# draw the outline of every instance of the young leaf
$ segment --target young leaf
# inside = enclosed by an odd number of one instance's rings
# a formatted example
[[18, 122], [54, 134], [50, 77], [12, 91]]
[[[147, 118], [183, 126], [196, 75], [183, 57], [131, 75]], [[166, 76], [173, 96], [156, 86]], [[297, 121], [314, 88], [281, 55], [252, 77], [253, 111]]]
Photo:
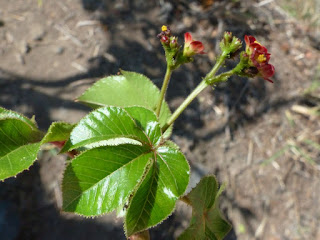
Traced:
[[[83, 93], [78, 99], [79, 101], [88, 105], [94, 108], [97, 108], [103, 106], [116, 106], [120, 107], [141, 106], [153, 111], [155, 112], [160, 95], [159, 89], [154, 85], [150, 79], [143, 75], [133, 72], [121, 71], [122, 75], [111, 76], [101, 79]], [[171, 114], [168, 104], [164, 100], [161, 110], [159, 120], [160, 126], [163, 127]]]
[[53, 122], [50, 126], [44, 138], [42, 139], [41, 144], [58, 141], [64, 141], [68, 140], [69, 137], [71, 132], [75, 125], [63, 122]]
[[21, 115], [17, 113], [0, 108], [0, 180], [2, 180], [16, 175], [24, 170], [28, 169], [36, 159], [40, 147], [40, 143], [36, 143], [42, 138], [42, 133], [36, 128], [36, 124], [32, 121]]
[[[131, 139], [138, 141], [143, 145], [156, 145], [160, 142], [161, 132], [160, 127], [157, 121], [155, 114], [151, 111], [142, 107], [131, 107], [126, 110], [118, 107], [104, 107], [95, 110], [82, 119], [74, 128], [71, 133], [69, 141], [66, 144], [63, 150], [70, 150], [92, 144], [109, 145], [103, 141], [114, 139], [124, 138]], [[128, 113], [129, 112], [134, 115], [134, 118]]]
[[156, 146], [159, 144], [161, 134], [161, 130], [155, 114], [151, 111], [143, 107], [133, 106], [135, 107], [126, 107], [125, 110], [134, 120], [136, 125], [143, 131], [148, 138], [149, 144], [153, 144], [151, 145]]
[[174, 148], [165, 145], [158, 148], [152, 161], [152, 165], [147, 170], [144, 178], [135, 192], [129, 204], [125, 221], [125, 227], [127, 236], [142, 231], [158, 224], [169, 216], [174, 209], [176, 201], [185, 191], [189, 181], [189, 174], [190, 168], [183, 154]]
[[0, 108], [0, 120], [7, 119], [19, 119], [27, 124], [29, 124], [30, 127], [34, 129], [38, 129], [38, 127], [34, 119], [35, 118], [30, 119], [26, 117], [19, 113], [9, 110], [5, 109], [1, 107]]
[[219, 210], [219, 203], [218, 198], [222, 191], [222, 189], [218, 190], [218, 184], [214, 176], [208, 176], [201, 179], [197, 186], [185, 197], [188, 201], [192, 208], [192, 218], [189, 226], [180, 236], [177, 240], [204, 240], [208, 239], [217, 240], [223, 239], [230, 230], [231, 226], [222, 216]]
[[79, 155], [71, 161], [65, 172], [62, 185], [63, 197], [63, 211], [74, 212], [82, 215], [89, 216], [95, 216], [110, 212], [119, 206], [123, 206], [128, 197], [140, 180], [153, 154], [149, 152], [143, 146], [131, 145], [127, 144], [117, 146], [101, 147], [89, 150]]

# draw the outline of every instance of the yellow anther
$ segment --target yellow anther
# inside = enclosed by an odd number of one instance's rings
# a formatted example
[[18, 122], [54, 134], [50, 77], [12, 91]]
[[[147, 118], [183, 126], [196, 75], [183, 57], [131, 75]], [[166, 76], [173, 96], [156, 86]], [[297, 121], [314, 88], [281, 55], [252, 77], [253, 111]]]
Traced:
[[161, 28], [161, 29], [163, 32], [168, 30], [167, 26], [165, 25], [164, 24]]
[[264, 54], [260, 54], [258, 57], [258, 62], [262, 63], [262, 62], [266, 61], [266, 58]]

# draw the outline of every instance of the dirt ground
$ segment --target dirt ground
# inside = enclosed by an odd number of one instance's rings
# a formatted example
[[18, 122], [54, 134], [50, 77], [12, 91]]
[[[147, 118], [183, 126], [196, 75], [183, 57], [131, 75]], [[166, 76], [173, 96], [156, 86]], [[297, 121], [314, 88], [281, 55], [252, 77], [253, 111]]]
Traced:
[[[200, 1], [88, 0], [58, 0], [52, 1], [18, 0], [12, 1], [0, 0], [0, 106], [20, 112], [30, 117], [34, 114], [40, 128], [46, 130], [53, 121], [77, 122], [90, 109], [72, 101], [93, 83], [102, 77], [116, 73], [121, 69], [135, 71], [145, 74], [160, 87], [165, 69], [163, 51], [156, 36], [163, 24], [169, 24], [172, 30], [183, 40], [183, 33], [188, 31], [205, 44], [207, 54], [197, 57], [194, 62], [182, 67], [173, 74], [167, 97], [172, 111], [176, 108], [209, 70], [218, 53], [218, 41], [225, 30], [231, 31], [242, 39], [246, 33], [254, 36], [271, 51], [271, 62], [276, 68], [273, 84], [260, 79], [249, 79], [234, 77], [214, 90], [208, 89], [198, 97], [177, 121], [172, 138], [181, 148], [192, 166], [191, 185], [195, 185], [203, 175], [214, 174], [227, 186], [221, 200], [221, 208], [234, 227], [226, 239], [233, 240], [259, 239], [263, 240], [320, 239], [320, 72], [320, 32], [318, 28], [292, 17], [275, 1], [222, 1], [204, 0]], [[86, 219], [70, 214], [60, 212], [61, 204], [60, 182], [65, 164], [65, 156], [56, 156], [54, 149], [43, 149], [37, 162], [29, 170], [0, 184], [0, 240], [27, 239], [125, 239], [121, 219], [116, 219], [114, 215], [108, 215], [94, 219]], [[190, 211], [180, 202], [176, 211], [167, 221], [151, 230], [152, 239], [174, 239], [187, 227]], [[234, 66], [235, 62], [231, 61], [226, 64], [226, 69]]]

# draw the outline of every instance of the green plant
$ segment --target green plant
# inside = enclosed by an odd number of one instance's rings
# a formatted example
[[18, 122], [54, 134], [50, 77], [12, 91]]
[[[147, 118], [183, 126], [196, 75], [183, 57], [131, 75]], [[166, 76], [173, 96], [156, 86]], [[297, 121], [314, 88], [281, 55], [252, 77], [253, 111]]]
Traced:
[[165, 100], [165, 96], [172, 72], [181, 65], [192, 61], [195, 54], [203, 54], [204, 47], [201, 42], [193, 40], [189, 33], [185, 33], [185, 43], [182, 49], [176, 37], [171, 35], [171, 31], [167, 26], [163, 26], [159, 37], [165, 51], [167, 63], [167, 69], [161, 91], [145, 76], [133, 72], [121, 71], [121, 74], [101, 79], [81, 95], [77, 100], [95, 109], [74, 125], [62, 122], [53, 122], [46, 133], [39, 130], [34, 119], [29, 119], [15, 112], [0, 108], [0, 180], [14, 176], [30, 167], [37, 158], [37, 154], [43, 144], [51, 143], [72, 159], [66, 167], [62, 183], [63, 201], [63, 210], [85, 216], [96, 216], [117, 210], [119, 216], [123, 216], [126, 236], [132, 239], [149, 239], [148, 229], [159, 224], [169, 216], [174, 209], [177, 200], [181, 200], [192, 207], [193, 213], [190, 225], [178, 239], [222, 239], [230, 229], [230, 225], [222, 216], [218, 207], [218, 198], [224, 187], [219, 188], [215, 177], [211, 176], [204, 177], [190, 193], [184, 195], [189, 182], [190, 168], [186, 158], [175, 143], [169, 140], [174, 122], [197, 95], [205, 88], [227, 80], [232, 74], [253, 77], [258, 75], [271, 82], [270, 78], [274, 73], [274, 67], [269, 63], [270, 53], [251, 36], [245, 36], [246, 48], [240, 55], [240, 61], [234, 69], [217, 75], [218, 71], [227, 59], [236, 57], [243, 43], [227, 31], [220, 44], [222, 53], [211, 70], [172, 115]]

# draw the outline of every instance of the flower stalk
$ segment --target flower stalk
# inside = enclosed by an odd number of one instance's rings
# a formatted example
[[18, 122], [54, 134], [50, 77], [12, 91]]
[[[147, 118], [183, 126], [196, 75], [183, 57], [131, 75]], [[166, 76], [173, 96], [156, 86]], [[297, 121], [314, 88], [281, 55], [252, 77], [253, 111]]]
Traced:
[[160, 94], [156, 110], [157, 117], [161, 116], [160, 115], [162, 104], [165, 98], [166, 93], [170, 80], [173, 71], [183, 64], [193, 61], [193, 56], [197, 54], [204, 54], [204, 47], [201, 41], [194, 41], [190, 33], [185, 33], [184, 38], [185, 38], [185, 42], [183, 50], [181, 52], [181, 47], [178, 43], [177, 38], [178, 37], [172, 36], [171, 31], [169, 27], [164, 24], [161, 29], [161, 33], [157, 34], [164, 49], [167, 63], [167, 68], [163, 83]]
[[200, 83], [193, 91], [184, 101], [176, 110], [171, 116], [165, 125], [162, 130], [164, 130], [161, 132], [165, 132], [175, 121], [181, 114], [191, 102], [195, 99], [197, 95], [203, 91], [208, 85], [206, 81], [204, 80], [200, 82]]
[[159, 117], [160, 115], [162, 104], [165, 97], [166, 92], [169, 84], [172, 73], [170, 66], [167, 66], [167, 68], [163, 82], [162, 88], [161, 89], [160, 96], [157, 107], [156, 112], [156, 116]]
[[206, 75], [205, 80], [210, 82], [210, 79], [212, 79], [218, 71], [222, 65], [223, 65], [225, 61], [228, 56], [229, 53], [227, 51], [223, 51], [221, 55], [219, 57], [216, 63], [210, 72]]
[[222, 81], [226, 81], [233, 73], [232, 71], [227, 72], [219, 75], [215, 77], [214, 76], [218, 71], [220, 68], [224, 63], [229, 54], [227, 51], [223, 51], [216, 63], [212, 69], [200, 83], [190, 94], [171, 116], [163, 128], [163, 132], [165, 132], [175, 121], [181, 114], [190, 104], [205, 88], [209, 86], [217, 83]]
[[[199, 84], [175, 111], [168, 120], [162, 130], [164, 132], [168, 129], [197, 96], [208, 86], [212, 86], [220, 82], [227, 81], [229, 77], [233, 75], [253, 77], [256, 76], [260, 76], [271, 83], [273, 81], [269, 79], [274, 75], [274, 69], [273, 65], [269, 64], [270, 55], [265, 47], [258, 43], [254, 37], [245, 35], [246, 50], [240, 53], [240, 61], [234, 69], [220, 74], [216, 75], [219, 70], [226, 60], [234, 57], [239, 54], [242, 44], [241, 40], [233, 36], [231, 32], [225, 32], [222, 40], [220, 43], [220, 48], [222, 52], [211, 70]], [[180, 51], [180, 47], [176, 41], [176, 37], [171, 36], [170, 30], [167, 26], [163, 26], [162, 31], [158, 36], [165, 50], [167, 62], [167, 70], [161, 91], [160, 97], [156, 111], [157, 116], [159, 117], [161, 108], [170, 79], [172, 71], [184, 63], [191, 62], [194, 54], [203, 54], [204, 47], [200, 41], [194, 41], [190, 33], [185, 33], [185, 44], [182, 52]], [[170, 41], [174, 40], [170, 46]]]

